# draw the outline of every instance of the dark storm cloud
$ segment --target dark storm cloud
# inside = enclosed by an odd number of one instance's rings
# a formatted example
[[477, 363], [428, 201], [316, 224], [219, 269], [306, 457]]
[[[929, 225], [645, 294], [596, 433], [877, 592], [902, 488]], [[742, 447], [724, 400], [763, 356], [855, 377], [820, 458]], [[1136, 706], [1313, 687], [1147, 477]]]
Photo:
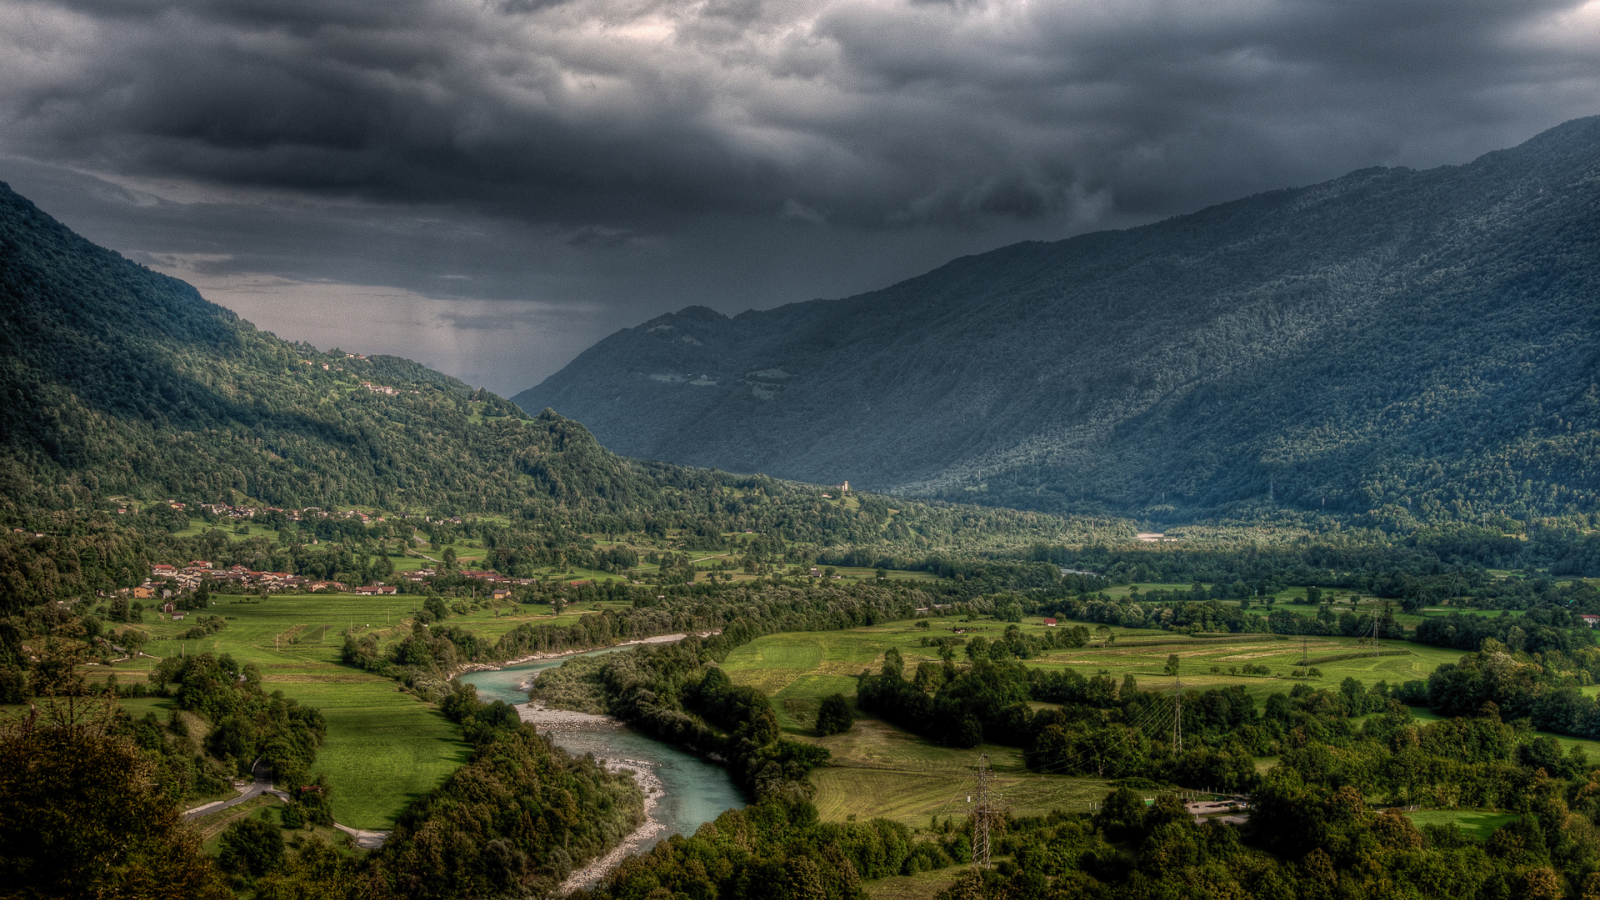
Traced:
[[1100, 194], [1157, 213], [1162, 199], [1321, 173], [1324, 166], [1404, 156], [1409, 146], [1498, 126], [1522, 135], [1574, 113], [1573, 79], [1593, 88], [1596, 41], [1562, 37], [1561, 16], [1582, 16], [1573, 0], [1508, 3], [1499, 0], [1053, 3], [759, 2], [641, 2], [489, 3], [437, 0], [379, 2], [61, 1], [6, 4], [8, 149], [95, 167], [403, 202], [470, 203], [508, 216], [580, 226], [667, 228], [684, 215], [780, 213], [790, 201], [833, 221], [871, 227], [1052, 214]]
[[[0, 173], [89, 237], [231, 290], [271, 293], [275, 281], [240, 283], [258, 274], [304, 284], [391, 286], [414, 298], [488, 305], [408, 313], [425, 348], [492, 332], [493, 315], [525, 330], [564, 314], [562, 337], [495, 371], [474, 370], [500, 391], [528, 386], [606, 332], [670, 308], [701, 302], [727, 311], [871, 289], [961, 255], [1013, 241], [1133, 224], [1265, 189], [1312, 182], [1370, 165], [1457, 163], [1600, 109], [1600, 9], [1572, 0], [1033, 0], [385, 0], [0, 0], [0, 162]], [[529, 301], [532, 319], [514, 321], [514, 301]], [[436, 358], [468, 359], [464, 343]]]

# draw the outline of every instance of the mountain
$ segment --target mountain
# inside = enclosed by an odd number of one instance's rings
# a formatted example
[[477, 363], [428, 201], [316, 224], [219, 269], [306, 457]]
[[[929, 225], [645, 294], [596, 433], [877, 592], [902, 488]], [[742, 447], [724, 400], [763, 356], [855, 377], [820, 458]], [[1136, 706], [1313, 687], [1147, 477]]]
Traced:
[[246, 497], [284, 506], [334, 503], [508, 511], [565, 498], [561, 484], [628, 481], [628, 472], [578, 425], [551, 415], [533, 421], [510, 403], [404, 359], [331, 353], [277, 339], [204, 299], [188, 284], [148, 270], [71, 232], [6, 186], [0, 185], [0, 474], [0, 504], [56, 508], [114, 494], [212, 501]]
[[919, 495], [1052, 510], [1109, 510], [1167, 519], [1261, 503], [1432, 519], [1595, 514], [1600, 473], [1600, 117], [1570, 122], [1469, 164], [1428, 170], [1368, 168], [1320, 185], [1265, 193], [1139, 228], [1008, 247], [966, 258], [877, 292], [727, 316], [695, 306], [610, 335], [514, 402], [579, 418], [610, 448], [634, 456]]
[[818, 487], [625, 458], [603, 448], [581, 424], [553, 413], [529, 416], [509, 401], [404, 359], [329, 352], [279, 339], [202, 298], [190, 285], [151, 271], [90, 243], [0, 183], [0, 523], [52, 521], [48, 511], [113, 507], [118, 497], [198, 503], [248, 501], [286, 507], [359, 505], [383, 510], [499, 515], [554, 539], [572, 540], [572, 532], [632, 532], [714, 544], [723, 533], [758, 534], [782, 542], [931, 549], [980, 543], [1082, 540], [1088, 532], [1131, 535], [1126, 523], [1076, 522], [1031, 513], [903, 502], [854, 493], [847, 501]]

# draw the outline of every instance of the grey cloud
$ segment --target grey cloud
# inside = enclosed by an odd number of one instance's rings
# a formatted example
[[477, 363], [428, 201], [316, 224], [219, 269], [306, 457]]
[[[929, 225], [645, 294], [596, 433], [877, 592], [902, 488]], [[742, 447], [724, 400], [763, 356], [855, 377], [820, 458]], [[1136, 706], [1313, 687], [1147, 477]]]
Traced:
[[[811, 0], [692, 3], [685, 0], [570, 0], [564, 3], [348, 2], [41, 2], [10, 5], [9, 18], [33, 12], [34, 27], [11, 30], [13, 76], [0, 91], [10, 152], [124, 170], [351, 196], [382, 202], [462, 204], [527, 221], [661, 231], [706, 214], [781, 215], [790, 202], [829, 212], [830, 222], [866, 228], [1051, 215], [1107, 190], [1146, 214], [1175, 211], [1186, 201], [1403, 157], [1417, 132], [1478, 136], [1487, 121], [1516, 138], [1585, 110], [1536, 96], [1539, 83], [1577, 78], [1596, 85], [1597, 39], [1561, 44], [1540, 27], [1580, 7], [1578, 2], [1239, 0], [1232, 2], [898, 4]], [[1231, 173], [1227, 162], [1264, 145], [1262, 169]], [[65, 47], [76, 65], [43, 67]]]
[[625, 246], [637, 240], [639, 236], [629, 230], [592, 225], [582, 227], [566, 238], [567, 244], [578, 247], [590, 247], [611, 248]]
[[[524, 388], [609, 331], [694, 302], [727, 311], [869, 290], [964, 254], [1012, 242], [1136, 224], [1261, 190], [1322, 180], [1362, 166], [1457, 163], [1600, 109], [1600, 12], [1575, 0], [957, 0], [550, 0], [0, 0], [0, 155], [0, 175], [95, 241], [217, 282], [257, 275], [299, 284], [391, 286], [414, 298], [418, 358], [443, 360], [507, 393]], [[504, 334], [541, 335], [517, 361], [497, 363], [449, 341], [516, 318], [515, 303], [541, 311]]]

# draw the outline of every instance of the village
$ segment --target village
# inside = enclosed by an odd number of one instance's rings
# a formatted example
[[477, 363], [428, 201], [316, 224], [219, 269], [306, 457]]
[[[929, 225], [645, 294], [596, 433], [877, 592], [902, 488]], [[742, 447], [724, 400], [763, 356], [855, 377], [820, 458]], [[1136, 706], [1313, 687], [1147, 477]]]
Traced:
[[[113, 592], [107, 596], [127, 597], [137, 600], [164, 600], [161, 611], [181, 620], [184, 606], [181, 600], [186, 595], [198, 594], [202, 588], [230, 593], [329, 592], [347, 592], [366, 596], [398, 594], [401, 588], [398, 584], [376, 583], [352, 587], [338, 581], [303, 577], [289, 573], [251, 570], [241, 565], [221, 568], [206, 560], [194, 560], [183, 566], [160, 564], [151, 566], [150, 577], [140, 585]], [[465, 569], [454, 574], [491, 586], [485, 593], [494, 601], [511, 598], [514, 587], [532, 585], [536, 579], [507, 577], [491, 571]], [[418, 585], [440, 574], [435, 568], [425, 568], [397, 575], [396, 580]]]
[[[193, 607], [188, 598], [206, 592], [267, 594], [289, 592], [294, 593], [347, 592], [365, 596], [398, 594], [403, 584], [420, 584], [440, 574], [433, 566], [394, 575], [389, 581], [353, 586], [336, 580], [303, 576], [288, 572], [254, 570], [240, 564], [227, 567], [197, 558], [181, 565], [152, 564], [148, 578], [137, 586], [103, 594], [140, 601], [166, 601], [158, 608], [176, 620], [182, 620], [185, 609]], [[380, 515], [355, 509], [331, 510], [318, 507], [289, 508], [208, 503], [196, 505], [196, 509], [211, 517], [243, 521], [280, 515], [287, 521], [297, 523], [331, 518], [353, 520], [366, 524], [381, 524], [392, 518], [427, 523], [462, 524], [462, 517], [401, 514]], [[495, 600], [508, 599], [515, 587], [534, 584], [534, 579], [515, 579], [490, 571], [463, 569], [450, 574], [489, 585], [486, 594]], [[186, 511], [190, 504], [169, 498], [164, 503], [177, 511]]]

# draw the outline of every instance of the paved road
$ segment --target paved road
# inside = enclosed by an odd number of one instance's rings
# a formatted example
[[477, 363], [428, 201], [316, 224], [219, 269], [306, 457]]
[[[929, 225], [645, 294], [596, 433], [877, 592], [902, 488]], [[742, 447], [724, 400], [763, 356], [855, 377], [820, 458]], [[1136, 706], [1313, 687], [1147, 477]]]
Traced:
[[335, 823], [334, 827], [340, 831], [352, 836], [357, 847], [368, 849], [375, 849], [382, 847], [390, 832], [378, 831], [368, 831], [356, 829]]
[[236, 798], [224, 801], [215, 801], [184, 812], [183, 817], [185, 821], [209, 815], [237, 805], [264, 793], [271, 793], [285, 800], [289, 799], [287, 794], [273, 789], [270, 777], [266, 772], [258, 768], [256, 772], [256, 780]]
[[[238, 797], [223, 801], [216, 801], [183, 812], [183, 819], [187, 821], [210, 815], [245, 802], [264, 793], [269, 793], [287, 802], [291, 797], [286, 793], [272, 788], [272, 781], [267, 772], [258, 767], [256, 771], [256, 780], [247, 788], [243, 789]], [[388, 836], [389, 832], [359, 830], [335, 823], [334, 827], [352, 836], [356, 846], [368, 849], [375, 849], [381, 847]]]

